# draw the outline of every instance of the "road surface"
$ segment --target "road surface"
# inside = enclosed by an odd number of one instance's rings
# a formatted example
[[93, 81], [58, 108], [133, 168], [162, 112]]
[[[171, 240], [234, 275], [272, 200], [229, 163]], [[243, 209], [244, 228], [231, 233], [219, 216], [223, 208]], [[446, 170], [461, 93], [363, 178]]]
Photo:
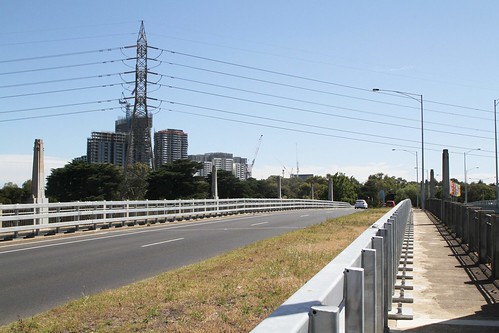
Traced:
[[18, 240], [0, 243], [0, 326], [20, 318], [25, 318], [50, 309], [68, 301], [108, 289], [120, 287], [161, 273], [175, 268], [197, 262], [254, 242], [322, 222], [327, 219], [353, 213], [355, 209], [319, 209], [317, 210], [302, 210], [250, 215], [240, 215], [189, 222], [158, 224], [147, 227], [129, 227], [98, 231], [90, 231], [69, 235], [41, 237], [30, 240]]

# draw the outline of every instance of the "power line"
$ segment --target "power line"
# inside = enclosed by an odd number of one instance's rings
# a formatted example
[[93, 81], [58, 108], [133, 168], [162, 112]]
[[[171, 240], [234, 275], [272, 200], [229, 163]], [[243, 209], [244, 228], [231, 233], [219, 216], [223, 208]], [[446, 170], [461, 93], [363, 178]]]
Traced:
[[116, 83], [100, 85], [90, 86], [84, 87], [72, 88], [56, 90], [39, 92], [20, 94], [16, 95], [4, 96], [0, 96], [0, 99], [13, 98], [32, 96], [39, 95], [58, 93], [62, 92], [77, 91], [90, 89], [101, 88], [111, 87], [116, 86], [120, 86], [123, 84], [130, 84], [134, 82], [123, 82], [121, 83]]
[[[329, 134], [305, 130], [295, 129], [279, 126], [259, 123], [247, 121], [230, 119], [226, 118], [202, 114], [191, 112], [172, 109], [166, 109], [167, 112], [173, 112], [192, 115], [207, 118], [221, 120], [225, 121], [251, 125], [287, 131], [320, 136], [334, 138], [343, 139], [358, 142], [365, 142], [371, 144], [377, 144], [395, 147], [407, 148], [414, 149], [419, 148], [415, 146], [402, 145], [395, 142], [385, 142], [368, 139], [353, 138], [349, 137]], [[442, 151], [438, 149], [426, 148], [426, 150], [438, 152]], [[461, 149], [468, 149], [468, 147], [455, 147]], [[444, 146], [448, 147], [447, 145]]]
[[[193, 58], [217, 63], [238, 67], [267, 73], [277, 75], [298, 79], [305, 80], [318, 83], [330, 85], [366, 92], [370, 92], [373, 90], [364, 88], [343, 84], [327, 81], [310, 78], [308, 77], [291, 74], [251, 66], [239, 64], [232, 62], [220, 60], [215, 59], [191, 54], [172, 50], [157, 48], [165, 52], [171, 53]], [[471, 110], [484, 112], [491, 113], [491, 111], [478, 108], [459, 105], [444, 103], [436, 101], [429, 100], [425, 100], [426, 103], [433, 103], [437, 104], [457, 107]]]
[[28, 117], [16, 118], [1, 120], [0, 121], [1, 122], [9, 122], [27, 120], [56, 117], [73, 115], [80, 114], [98, 112], [115, 110], [116, 109], [121, 109], [121, 107], [114, 107], [110, 108], [106, 108], [90, 110], [78, 111], [61, 113], [45, 115], [32, 116]]
[[[174, 89], [198, 93], [201, 94], [247, 102], [263, 105], [297, 111], [316, 114], [339, 118], [347, 119], [362, 122], [366, 122], [372, 124], [379, 124], [388, 126], [392, 126], [418, 130], [421, 128], [405, 125], [366, 119], [361, 119], [357, 117], [352, 117], [343, 115], [339, 115], [323, 112], [300, 108], [288, 106], [272, 103], [263, 102], [254, 100], [219, 94], [213, 93], [192, 89], [180, 87], [169, 85], [157, 84], [163, 86]], [[466, 134], [455, 132], [451, 132], [432, 129], [427, 129], [424, 131], [428, 131], [466, 137], [471, 137], [489, 140], [492, 138], [475, 135]]]
[[19, 113], [24, 112], [41, 110], [46, 109], [63, 108], [75, 106], [79, 106], [93, 104], [98, 104], [110, 102], [115, 102], [121, 100], [119, 99], [110, 99], [108, 100], [104, 100], [89, 102], [74, 103], [70, 104], [58, 105], [46, 106], [33, 108], [29, 108], [13, 110], [0, 111], [0, 114], [15, 113]]
[[124, 74], [125, 73], [112, 73], [110, 74], [102, 74], [98, 75], [81, 77], [71, 78], [53, 80], [45, 81], [34, 82], [24, 83], [14, 84], [10, 85], [0, 86], [0, 88], [9, 88], [25, 86], [36, 85], [63, 82], [82, 80], [96, 78], [100, 78], [116, 76]]
[[[252, 77], [208, 69], [182, 64], [171, 62], [166, 62], [167, 64], [201, 71], [248, 80], [286, 87], [297, 89], [324, 94], [357, 100], [364, 101], [405, 108], [419, 110], [419, 108], [417, 107], [381, 101], [378, 100], [343, 94], [335, 93], [328, 91], [315, 89], [273, 81], [260, 79]], [[477, 119], [486, 120], [490, 120], [487, 118], [476, 117], [475, 115], [467, 115], [459, 114], [437, 110], [429, 108], [425, 108], [425, 112], [432, 112], [447, 115], [459, 116], [460, 117]], [[441, 105], [454, 106], [451, 104], [434, 102]], [[392, 96], [403, 97], [399, 95], [390, 95]], [[455, 106], [459, 108], [463, 106]], [[462, 107], [469, 109], [468, 107]]]
[[[259, 91], [250, 90], [238, 88], [195, 80], [187, 79], [178, 77], [163, 75], [165, 74], [158, 74], [163, 77], [167, 77], [171, 79], [175, 79], [193, 83], [211, 86], [221, 88], [237, 91], [255, 94], [264, 96], [292, 101], [314, 105], [354, 112], [358, 113], [365, 114], [372, 116], [391, 117], [385, 114], [351, 108], [342, 107], [340, 106], [316, 102], [271, 94], [263, 93]], [[467, 127], [447, 124], [438, 123], [436, 122], [426, 121], [425, 123], [439, 126], [463, 129], [471, 131], [492, 132], [487, 130], [471, 128]], [[407, 118], [398, 116], [396, 120], [404, 120], [418, 122], [420, 121], [416, 119]]]
[[18, 74], [34, 72], [40, 71], [44, 71], [62, 69], [87, 66], [106, 64], [110, 63], [121, 62], [130, 59], [119, 59], [115, 60], [108, 60], [104, 61], [87, 63], [79, 64], [67, 65], [51, 67], [22, 70], [0, 73], [0, 75], [7, 75]]
[[117, 48], [112, 48], [95, 50], [83, 51], [67, 53], [48, 55], [33, 57], [21, 58], [5, 60], [0, 61], [0, 63], [9, 63], [27, 61], [46, 59], [60, 57], [64, 57], [78, 55], [97, 53], [100, 53], [109, 52], [122, 49], [124, 47], [115, 47]]

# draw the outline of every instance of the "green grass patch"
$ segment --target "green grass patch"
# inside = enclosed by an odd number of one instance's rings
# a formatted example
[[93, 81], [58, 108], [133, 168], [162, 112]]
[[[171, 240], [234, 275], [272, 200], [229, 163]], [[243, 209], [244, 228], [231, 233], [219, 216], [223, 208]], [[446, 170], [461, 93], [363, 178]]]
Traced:
[[248, 332], [265, 318], [345, 248], [369, 226], [386, 213], [389, 209], [371, 209], [334, 219], [300, 230], [295, 231], [270, 239], [258, 242], [199, 263], [183, 267], [140, 282], [73, 301], [32, 318], [19, 320], [9, 325], [0, 327], [0, 333], [67, 332]]

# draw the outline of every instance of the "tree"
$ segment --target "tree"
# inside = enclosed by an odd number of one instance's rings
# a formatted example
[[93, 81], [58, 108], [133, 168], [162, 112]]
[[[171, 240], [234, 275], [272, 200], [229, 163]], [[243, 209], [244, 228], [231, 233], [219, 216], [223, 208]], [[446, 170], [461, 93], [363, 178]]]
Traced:
[[394, 199], [397, 203], [407, 198], [411, 200], [411, 204], [415, 207], [417, 203], [420, 190], [419, 191], [419, 186], [416, 182], [413, 182], [409, 183], [405, 186], [399, 189], [396, 193]]
[[[254, 178], [248, 178], [245, 182], [247, 187], [248, 193], [246, 197], [257, 198], [277, 198], [277, 186], [274, 180], [257, 180]], [[282, 190], [284, 193], [283, 184], [282, 186]]]
[[53, 169], [51, 174], [47, 178], [47, 188], [46, 192], [47, 196], [52, 201], [68, 202], [73, 201], [86, 201], [117, 200], [121, 199], [119, 190], [122, 185], [123, 179], [123, 173], [119, 167], [109, 164], [91, 164], [83, 162], [72, 162], [65, 165], [63, 168]]
[[27, 180], [29, 181], [24, 182], [22, 188], [19, 188], [18, 185], [11, 182], [6, 183], [2, 189], [0, 189], [0, 203], [5, 204], [27, 203], [31, 195], [31, 180]]
[[148, 199], [166, 199], [170, 200], [177, 199], [208, 198], [208, 183], [201, 177], [194, 177], [195, 173], [202, 168], [202, 164], [191, 160], [181, 159], [173, 162], [164, 164], [158, 169], [149, 173], [147, 180], [147, 191], [145, 197]]
[[331, 177], [333, 181], [333, 192], [335, 201], [350, 202], [348, 203], [353, 204], [357, 198], [357, 194], [360, 187], [360, 183], [353, 177], [347, 177], [345, 174], [337, 172], [336, 174], [332, 176], [328, 175], [328, 177]]
[[[495, 200], [496, 192], [496, 188], [495, 190], [494, 184], [489, 184], [491, 185], [486, 184], [480, 180], [479, 182], [475, 183], [468, 184], [468, 202], [480, 201], [485, 200]], [[463, 192], [462, 196], [464, 196], [464, 187]]]
[[[221, 198], [238, 198], [251, 197], [250, 188], [247, 183], [242, 181], [233, 174], [232, 172], [224, 170], [218, 170], [217, 173], [218, 197]], [[210, 173], [207, 177], [207, 181], [211, 189], [212, 179], [212, 174]]]

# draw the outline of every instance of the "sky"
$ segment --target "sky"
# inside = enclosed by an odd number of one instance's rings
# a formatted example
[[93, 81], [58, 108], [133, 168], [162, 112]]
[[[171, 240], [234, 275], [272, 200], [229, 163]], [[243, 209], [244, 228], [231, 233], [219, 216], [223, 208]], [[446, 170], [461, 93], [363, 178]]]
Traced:
[[153, 130], [180, 129], [189, 135], [189, 154], [224, 152], [254, 160], [253, 176], [258, 179], [299, 172], [323, 176], [339, 172], [365, 183], [369, 175], [380, 173], [413, 181], [434, 170], [437, 179], [441, 178], [443, 148], [450, 152], [450, 176], [463, 181], [466, 173], [469, 182], [495, 183], [494, 101], [499, 98], [498, 23], [499, 2], [494, 0], [346, 1], [317, 0], [191, 1], [182, 0], [132, 1], [115, 0], [97, 1], [29, 1], [0, 0], [0, 186], [10, 181], [19, 185], [31, 178], [34, 139], [44, 140], [46, 174], [85, 154], [87, 139], [93, 131], [114, 131], [114, 121], [125, 115], [118, 99], [133, 97], [135, 43], [143, 20], [148, 42], [148, 110], [153, 116]]

